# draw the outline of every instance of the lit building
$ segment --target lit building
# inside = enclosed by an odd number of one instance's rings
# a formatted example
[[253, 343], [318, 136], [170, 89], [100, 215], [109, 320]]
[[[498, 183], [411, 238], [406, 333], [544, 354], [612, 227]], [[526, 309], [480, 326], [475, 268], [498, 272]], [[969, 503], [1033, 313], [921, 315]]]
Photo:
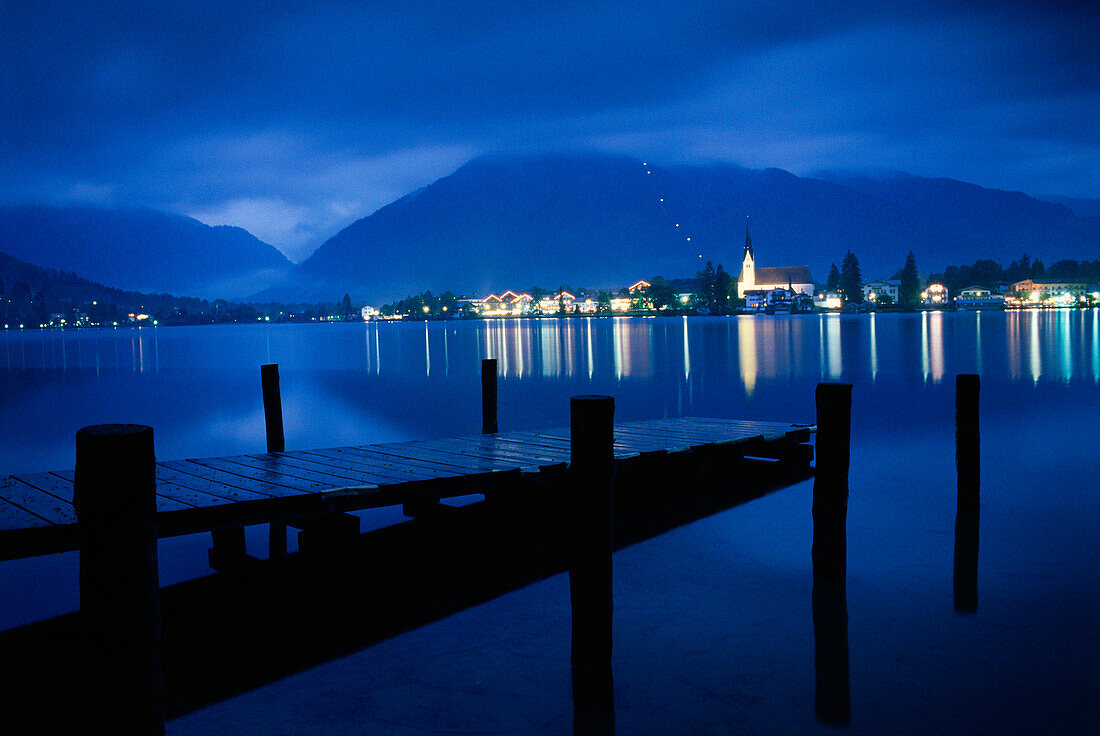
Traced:
[[891, 303], [897, 304], [899, 300], [900, 286], [900, 280], [876, 280], [864, 284], [862, 288], [865, 301], [878, 302], [884, 302], [884, 297], [888, 297]]
[[777, 288], [781, 288], [812, 296], [814, 292], [813, 279], [807, 266], [756, 267], [754, 253], [747, 224], [742, 270], [738, 280], [738, 298], [744, 299], [747, 291], [769, 291]]
[[1005, 303], [1005, 295], [993, 293], [990, 289], [976, 285], [967, 287], [961, 290], [955, 300], [956, 306], [961, 309], [1003, 308]]
[[843, 305], [841, 294], [836, 291], [819, 292], [813, 299], [814, 306], [820, 309], [841, 309]]
[[573, 311], [573, 305], [576, 299], [574, 295], [568, 292], [561, 292], [555, 294], [543, 296], [537, 303], [537, 309], [544, 314], [550, 314], [560, 312], [564, 307], [564, 311], [569, 312]]
[[629, 297], [611, 297], [610, 302], [612, 311], [621, 312], [629, 311], [633, 300]]
[[1029, 303], [1044, 303], [1067, 304], [1079, 301], [1083, 301], [1082, 297], [1087, 297], [1090, 285], [1085, 281], [1062, 281], [1026, 279], [1012, 284], [1010, 289], [1021, 296], [1020, 302]]
[[528, 312], [533, 300], [530, 295], [523, 293], [517, 293], [510, 290], [500, 295], [491, 294], [482, 301], [481, 316], [518, 316]]
[[644, 280], [640, 280], [628, 287], [628, 291], [632, 294], [639, 290], [643, 291], [647, 289], [651, 286], [650, 282]]
[[946, 286], [936, 283], [930, 283], [921, 293], [921, 301], [923, 305], [932, 306], [945, 306], [948, 302], [949, 292]]

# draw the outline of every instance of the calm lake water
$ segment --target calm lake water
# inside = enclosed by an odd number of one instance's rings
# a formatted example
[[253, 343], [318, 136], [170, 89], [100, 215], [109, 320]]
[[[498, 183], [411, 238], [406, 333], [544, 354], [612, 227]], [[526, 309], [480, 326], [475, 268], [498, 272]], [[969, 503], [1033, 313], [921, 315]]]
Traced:
[[[688, 415], [812, 422], [814, 385], [821, 380], [853, 383], [853, 435], [849, 521], [848, 612], [853, 733], [1095, 733], [1100, 731], [1100, 632], [1100, 499], [1100, 441], [1100, 312], [1068, 311], [835, 316], [550, 320], [449, 323], [271, 325], [83, 331], [0, 331], [0, 474], [72, 467], [74, 432], [88, 423], [135, 422], [154, 426], [158, 456], [164, 459], [263, 451], [264, 431], [258, 365], [280, 363], [288, 449], [479, 433], [481, 357], [499, 358], [501, 430], [567, 425], [569, 396], [597, 392], [616, 397], [616, 417], [625, 420]], [[616, 707], [620, 734], [827, 732], [813, 716], [813, 631], [810, 603], [810, 483], [802, 483], [616, 554]], [[568, 733], [570, 729], [568, 582], [558, 576], [353, 655], [178, 720], [174, 733]], [[959, 616], [951, 606], [955, 502], [953, 427], [954, 375], [980, 372], [983, 465], [978, 613]], [[76, 607], [76, 555], [0, 564], [0, 626], [9, 627]], [[163, 583], [206, 573], [204, 536], [161, 541]], [[396, 514], [378, 510], [364, 526], [393, 522]]]

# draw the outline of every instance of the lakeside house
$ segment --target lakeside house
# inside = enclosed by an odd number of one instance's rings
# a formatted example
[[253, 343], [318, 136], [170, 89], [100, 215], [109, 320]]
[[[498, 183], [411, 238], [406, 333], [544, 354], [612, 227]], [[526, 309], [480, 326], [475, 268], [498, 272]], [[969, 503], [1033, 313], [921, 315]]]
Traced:
[[949, 292], [948, 288], [942, 284], [936, 283], [929, 283], [920, 295], [922, 305], [929, 306], [945, 306], [948, 304]]
[[1023, 306], [1032, 305], [1067, 306], [1075, 303], [1087, 301], [1089, 293], [1097, 290], [1096, 285], [1090, 285], [1088, 281], [1076, 280], [1025, 279], [1011, 284], [1008, 291], [1014, 296], [1010, 301], [1015, 305]]
[[901, 283], [900, 280], [875, 280], [864, 284], [862, 288], [864, 300], [876, 303], [884, 303], [895, 304], [899, 303], [900, 288]]
[[538, 311], [544, 314], [553, 314], [563, 311], [571, 313], [577, 296], [565, 291], [548, 295], [541, 297], [535, 305]]
[[835, 309], [840, 310], [843, 306], [843, 302], [841, 292], [835, 291], [826, 291], [817, 293], [813, 298], [813, 305], [819, 309]]
[[1003, 309], [1005, 302], [1005, 295], [994, 293], [990, 289], [977, 285], [972, 285], [961, 290], [955, 300], [956, 307], [960, 309], [981, 309], [986, 308]]
[[807, 266], [756, 267], [754, 252], [747, 223], [742, 269], [737, 284], [738, 298], [745, 299], [748, 291], [762, 291], [767, 292], [778, 288], [785, 289], [812, 297], [814, 290], [814, 281]]
[[754, 290], [745, 293], [745, 310], [765, 313], [784, 312], [794, 313], [812, 311], [814, 304], [813, 298], [806, 294], [782, 287], [765, 290]]

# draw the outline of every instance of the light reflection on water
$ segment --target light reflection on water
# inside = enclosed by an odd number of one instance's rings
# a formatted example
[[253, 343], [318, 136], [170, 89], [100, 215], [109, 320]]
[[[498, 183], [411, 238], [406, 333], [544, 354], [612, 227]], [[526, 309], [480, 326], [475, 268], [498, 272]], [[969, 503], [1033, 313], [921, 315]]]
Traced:
[[[817, 377], [824, 380], [849, 380], [860, 374], [877, 381], [880, 372], [904, 371], [918, 365], [923, 382], [939, 384], [948, 372], [993, 370], [1019, 380], [1025, 373], [1034, 384], [1044, 378], [1065, 382], [1087, 377], [1100, 381], [1100, 320], [1095, 309], [950, 314], [937, 311], [906, 315], [820, 315], [816, 316], [647, 319], [632, 318], [545, 320], [502, 319], [475, 323], [422, 323], [414, 328], [422, 332], [421, 363], [425, 378], [440, 370], [448, 376], [456, 360], [468, 361], [474, 339], [478, 356], [498, 358], [503, 378], [595, 376], [609, 370], [616, 380], [654, 377], [675, 369], [687, 383], [701, 359], [738, 380], [747, 396], [752, 395], [759, 380], [807, 376], [805, 362], [810, 355], [818, 354]], [[142, 375], [161, 371], [161, 333], [176, 341], [184, 328], [38, 331], [16, 330], [0, 331], [5, 371], [124, 371]], [[287, 351], [286, 330], [362, 330], [361, 369], [374, 375], [410, 369], [406, 335], [412, 325], [371, 323], [363, 325], [259, 326], [263, 351], [247, 358], [255, 362], [277, 362]], [[919, 322], [919, 343], [908, 342], [899, 336], [913, 319]], [[226, 338], [220, 335], [200, 352], [217, 352]], [[202, 334], [188, 340], [202, 343]], [[338, 368], [355, 368], [342, 361]]]
[[[854, 733], [888, 733], [911, 706], [931, 734], [966, 731], [971, 703], [997, 703], [981, 712], [992, 733], [1000, 711], [1011, 728], [1020, 701], [1039, 724], [1081, 705], [1040, 682], [1088, 682], [1094, 661], [1097, 602], [1095, 440], [1087, 431], [1100, 405], [1100, 313], [1096, 311], [954, 313], [705, 318], [522, 320], [407, 324], [285, 325], [0, 333], [0, 474], [71, 467], [73, 434], [81, 425], [129, 420], [154, 425], [160, 458], [262, 452], [264, 432], [258, 365], [279, 362], [289, 449], [477, 433], [480, 429], [480, 358], [498, 359], [501, 430], [565, 425], [570, 394], [607, 393], [616, 396], [616, 416], [625, 420], [687, 415], [810, 421], [816, 381], [837, 380], [854, 383], [849, 550]], [[809, 494], [803, 484], [617, 554], [616, 616], [622, 616], [618, 678], [656, 693], [628, 699], [624, 731], [672, 732], [691, 712], [652, 709], [678, 682], [685, 700], [723, 687], [730, 694], [698, 704], [718, 724], [741, 702], [735, 693], [748, 688], [758, 704], [746, 711], [790, 719], [789, 733], [820, 732], [793, 712], [792, 701], [811, 720], [812, 633], [809, 617]], [[954, 515], [953, 374], [982, 373], [983, 514], [979, 579], [983, 606], [977, 618], [955, 619], [951, 603], [951, 532]], [[567, 628], [537, 617], [567, 603], [567, 593], [535, 586], [496, 602], [506, 620], [518, 620], [515, 600], [528, 596], [529, 614], [549, 636], [567, 637]], [[654, 651], [682, 646], [687, 660], [668, 659], [676, 677], [651, 672]], [[444, 651], [432, 634], [456, 623], [419, 631], [428, 652]], [[755, 627], [753, 645], [730, 654], [728, 643], [745, 641], [744, 621]], [[393, 671], [383, 646], [366, 653], [383, 661], [362, 671]], [[198, 574], [205, 573], [205, 538], [190, 553]], [[466, 613], [473, 631], [484, 630], [484, 607]], [[8, 620], [33, 620], [17, 601]], [[269, 696], [262, 709], [278, 708], [279, 699]]]

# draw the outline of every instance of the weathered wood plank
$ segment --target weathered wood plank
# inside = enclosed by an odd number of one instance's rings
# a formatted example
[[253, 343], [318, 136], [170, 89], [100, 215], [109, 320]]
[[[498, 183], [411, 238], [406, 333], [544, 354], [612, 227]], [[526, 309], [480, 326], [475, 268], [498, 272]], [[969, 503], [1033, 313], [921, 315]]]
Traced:
[[302, 491], [257, 480], [211, 467], [194, 460], [165, 461], [158, 464], [166, 479], [170, 478], [172, 482], [191, 489], [241, 502], [266, 498], [291, 497], [300, 495]]
[[399, 460], [392, 456], [374, 454], [361, 448], [343, 448], [321, 449], [302, 451], [302, 455], [343, 463], [348, 463], [354, 466], [366, 468], [378, 468], [384, 472], [389, 470], [415, 473], [419, 475], [437, 478], [452, 478], [461, 477], [465, 474], [463, 469], [425, 461]]
[[[0, 497], [0, 533], [51, 526], [49, 522], [10, 502]], [[0, 481], [0, 495], [4, 492], [6, 481]]]
[[[350, 473], [357, 478], [375, 477], [380, 480], [372, 481], [379, 485], [396, 484], [429, 480], [434, 480], [439, 476], [432, 474], [421, 473], [408, 469], [372, 467], [343, 460], [296, 451], [289, 453], [283, 453], [277, 456], [290, 465], [299, 465], [305, 469], [316, 469], [320, 471], [346, 476]], [[252, 456], [262, 459], [267, 456]]]
[[495, 471], [512, 471], [521, 467], [520, 463], [495, 461], [457, 453], [450, 451], [442, 451], [431, 448], [418, 442], [394, 443], [368, 446], [371, 450], [388, 455], [433, 461], [480, 472]]
[[[36, 479], [42, 476], [53, 476], [52, 480], [42, 477], [43, 485], [39, 487], [66, 502], [73, 504], [75, 470], [65, 470], [63, 471], [53, 471], [47, 474], [35, 474]], [[176, 511], [190, 508], [192, 504], [183, 503], [178, 499], [172, 497], [171, 493], [162, 493], [162, 491], [169, 491], [171, 487], [164, 487], [158, 483], [156, 500], [158, 512]]]
[[[257, 487], [254, 489], [280, 488], [284, 489], [283, 495], [296, 495], [295, 491], [299, 493], [318, 493], [332, 489], [334, 485], [328, 481], [306, 480], [266, 469], [252, 467], [246, 464], [235, 462], [236, 458], [197, 458], [186, 461], [222, 472], [228, 475], [259, 482], [266, 485]], [[255, 487], [249, 485], [250, 491]]]
[[780, 435], [795, 436], [799, 442], [807, 441], [815, 430], [815, 424], [802, 425], [776, 422], [689, 417], [678, 420], [664, 420], [681, 422], [685, 426], [699, 426], [728, 427], [732, 429], [759, 433], [770, 439], [778, 439]]
[[534, 464], [545, 464], [550, 465], [568, 462], [569, 453], [557, 449], [516, 443], [502, 442], [489, 434], [483, 437], [471, 438], [454, 438], [436, 441], [435, 446], [455, 449], [463, 452], [474, 451], [480, 456], [514, 460], [527, 465]]
[[[260, 492], [243, 489], [220, 482], [202, 478], [197, 475], [184, 472], [176, 466], [158, 465], [157, 470], [158, 485], [163, 485], [170, 494], [178, 498], [185, 496], [193, 501], [193, 506], [205, 506], [254, 501], [273, 497]], [[193, 469], [185, 463], [181, 463], [185, 468]]]
[[666, 425], [656, 422], [649, 422], [642, 424], [632, 424], [615, 427], [618, 435], [648, 436], [658, 438], [665, 438], [670, 441], [690, 442], [696, 444], [733, 444], [761, 438], [761, 433], [745, 431], [734, 431], [717, 428], [710, 429], [701, 427], [690, 428], [674, 425]]
[[53, 524], [58, 525], [75, 524], [77, 519], [73, 506], [31, 484], [25, 482], [19, 477], [11, 476], [0, 484], [0, 496], [12, 503]]
[[339, 487], [346, 488], [355, 485], [369, 486], [398, 485], [405, 481], [386, 476], [338, 469], [332, 467], [300, 460], [280, 454], [261, 454], [253, 455], [234, 456], [226, 459], [235, 463], [261, 470], [267, 470], [305, 481], [318, 481], [324, 483], [329, 483], [330, 487]]
[[[570, 442], [568, 428], [564, 429], [506, 433], [508, 435], [497, 435], [512, 440], [529, 441], [533, 444], [553, 446], [570, 447]], [[663, 453], [668, 450], [663, 443], [646, 443], [628, 439], [621, 441], [617, 437], [613, 446], [616, 460], [624, 460], [632, 458], [639, 454], [656, 453]]]

